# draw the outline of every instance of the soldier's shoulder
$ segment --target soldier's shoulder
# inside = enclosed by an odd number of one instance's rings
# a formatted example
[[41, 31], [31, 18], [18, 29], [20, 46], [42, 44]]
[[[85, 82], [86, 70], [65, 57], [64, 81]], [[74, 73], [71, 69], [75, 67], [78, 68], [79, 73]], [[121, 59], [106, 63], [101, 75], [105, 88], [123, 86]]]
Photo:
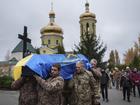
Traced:
[[85, 71], [89, 76], [93, 76], [91, 71], [85, 70]]
[[57, 79], [63, 81], [64, 81], [63, 77], [59, 76], [58, 75]]

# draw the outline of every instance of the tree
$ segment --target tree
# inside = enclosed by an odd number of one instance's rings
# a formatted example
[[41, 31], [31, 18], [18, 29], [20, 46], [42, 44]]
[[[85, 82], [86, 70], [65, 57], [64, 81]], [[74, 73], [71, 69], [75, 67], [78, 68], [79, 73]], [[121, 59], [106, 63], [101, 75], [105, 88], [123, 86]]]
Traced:
[[134, 68], [140, 69], [140, 57], [137, 56], [136, 55], [130, 65], [132, 67], [136, 67]]
[[110, 69], [115, 67], [115, 55], [113, 50], [111, 50], [109, 57], [108, 63], [110, 64], [108, 66], [109, 68]]
[[5, 58], [6, 61], [10, 60], [10, 51], [9, 49], [6, 53]]
[[40, 54], [40, 48], [35, 48], [37, 54]]
[[124, 57], [124, 61], [126, 65], [137, 66], [138, 66], [136, 62], [138, 62], [138, 59], [140, 59], [140, 36], [139, 34], [138, 41], [134, 42], [134, 46], [129, 49], [127, 49], [129, 50], [125, 52]]
[[120, 65], [120, 60], [119, 55], [117, 50], [115, 50], [115, 65]]
[[87, 31], [84, 35], [81, 35], [81, 40], [78, 46], [76, 45], [75, 44], [75, 48], [74, 52], [83, 54], [84, 55], [90, 60], [94, 58], [96, 59], [98, 63], [97, 66], [104, 67], [107, 62], [103, 62], [102, 59], [107, 48], [106, 46], [103, 46], [103, 41], [101, 44], [100, 41], [100, 36], [98, 39], [94, 33], [89, 34]]
[[109, 57], [108, 63], [110, 64], [108, 65], [109, 69], [111, 69], [115, 67], [116, 65], [118, 67], [120, 64], [120, 60], [119, 55], [117, 50], [111, 50]]
[[133, 48], [129, 48], [131, 49], [127, 49], [129, 50], [125, 52], [127, 53], [124, 54], [124, 61], [126, 65], [130, 65], [133, 60], [135, 55], [134, 50]]
[[63, 45], [58, 44], [60, 45], [57, 46], [58, 54], [65, 54], [66, 53], [64, 48]]

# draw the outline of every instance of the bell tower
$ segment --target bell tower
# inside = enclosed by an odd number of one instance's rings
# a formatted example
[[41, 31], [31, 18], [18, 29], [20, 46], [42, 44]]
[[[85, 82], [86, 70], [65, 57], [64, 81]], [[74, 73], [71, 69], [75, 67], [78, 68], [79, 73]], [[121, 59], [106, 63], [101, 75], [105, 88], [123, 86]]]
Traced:
[[81, 41], [81, 36], [87, 34], [85, 33], [92, 34], [96, 35], [96, 15], [94, 13], [90, 12], [89, 8], [89, 4], [87, 1], [85, 4], [85, 12], [80, 15], [80, 22], [79, 20], [80, 26], [80, 39]]

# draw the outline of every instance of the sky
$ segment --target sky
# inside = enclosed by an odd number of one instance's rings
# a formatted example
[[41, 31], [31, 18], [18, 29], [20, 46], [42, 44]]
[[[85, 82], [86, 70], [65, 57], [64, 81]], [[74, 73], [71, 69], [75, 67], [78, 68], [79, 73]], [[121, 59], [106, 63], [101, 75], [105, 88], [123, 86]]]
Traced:
[[[79, 16], [83, 13], [85, 12], [85, 6], [86, 0], [4, 0], [0, 0], [0, 54], [0, 61], [4, 60], [7, 52], [13, 50], [16, 45], [20, 42], [20, 39], [18, 39], [18, 34], [23, 34], [23, 27], [26, 26], [28, 27], [28, 36], [32, 41], [32, 45], [35, 47], [40, 47], [41, 45], [40, 33], [40, 29], [48, 24], [49, 20], [49, 16], [48, 15], [51, 9], [51, 2], [53, 2], [53, 9], [56, 15], [55, 22], [63, 29], [64, 35], [64, 39], [63, 41], [66, 51], [70, 51], [74, 48], [74, 44], [78, 44], [80, 40], [80, 31]], [[123, 59], [123, 55], [129, 48], [133, 46], [135, 41], [137, 41], [140, 31], [140, 0], [87, 0], [89, 2], [90, 6], [90, 11], [96, 14], [96, 21], [97, 19], [96, 28], [96, 34], [101, 37], [101, 41], [103, 41], [105, 46], [106, 44], [107, 46], [107, 50], [104, 57], [104, 60], [107, 60], [109, 58], [109, 54], [111, 50], [115, 50], [116, 49], [119, 53], [120, 59], [122, 60]]]

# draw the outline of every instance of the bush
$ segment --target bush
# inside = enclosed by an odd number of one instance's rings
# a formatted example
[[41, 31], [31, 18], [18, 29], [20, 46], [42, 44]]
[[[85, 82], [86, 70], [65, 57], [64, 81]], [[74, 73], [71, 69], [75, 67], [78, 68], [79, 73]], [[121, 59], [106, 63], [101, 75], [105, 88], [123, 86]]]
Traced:
[[4, 77], [0, 77], [0, 88], [3, 89], [11, 89], [11, 84], [13, 80], [12, 77], [6, 76], [2, 76]]

